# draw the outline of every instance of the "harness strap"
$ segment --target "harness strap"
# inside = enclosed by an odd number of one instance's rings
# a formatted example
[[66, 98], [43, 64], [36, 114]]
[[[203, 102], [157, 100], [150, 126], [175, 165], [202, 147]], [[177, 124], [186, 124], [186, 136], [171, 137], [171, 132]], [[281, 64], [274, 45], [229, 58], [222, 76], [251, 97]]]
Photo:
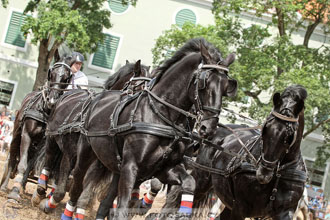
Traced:
[[227, 67], [220, 65], [207, 64], [203, 64], [201, 68], [204, 69], [210, 68], [215, 69], [221, 70], [229, 72], [229, 69]]
[[282, 120], [290, 122], [295, 122], [297, 123], [299, 118], [296, 118], [288, 117], [279, 113], [275, 111], [272, 111], [271, 114], [272, 114], [276, 117]]
[[256, 159], [247, 148], [245, 144], [243, 142], [238, 135], [236, 131], [229, 127], [225, 125], [222, 124], [220, 125], [231, 131], [236, 138], [239, 143], [245, 151], [248, 156], [251, 160], [255, 166], [257, 166], [257, 162], [258, 163]]
[[90, 137], [105, 136], [112, 136], [116, 135], [120, 136], [125, 135], [132, 133], [142, 133], [155, 135], [168, 138], [174, 138], [176, 137], [178, 133], [174, 131], [174, 129], [170, 126], [163, 125], [157, 124], [153, 124], [140, 122], [136, 122], [134, 123], [128, 123], [121, 125], [119, 125], [115, 128], [108, 129], [107, 131], [87, 131], [86, 136]]
[[149, 94], [155, 99], [161, 103], [175, 110], [188, 117], [195, 119], [197, 119], [197, 116], [187, 111], [185, 111], [167, 102], [160, 98], [155, 94], [147, 88], [145, 88], [144, 91], [145, 91]]
[[24, 119], [27, 118], [31, 118], [35, 120], [43, 123], [46, 124], [48, 120], [48, 116], [44, 114], [44, 113], [34, 109], [29, 109], [25, 111]]

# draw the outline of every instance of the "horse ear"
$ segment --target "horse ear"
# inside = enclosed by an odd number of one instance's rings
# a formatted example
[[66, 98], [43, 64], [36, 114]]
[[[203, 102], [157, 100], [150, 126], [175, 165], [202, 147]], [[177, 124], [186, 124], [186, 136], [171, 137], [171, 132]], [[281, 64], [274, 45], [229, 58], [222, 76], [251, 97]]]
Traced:
[[54, 59], [55, 63], [59, 61], [61, 59], [59, 53], [58, 49], [56, 49], [54, 55]]
[[280, 93], [276, 92], [273, 96], [273, 102], [274, 108], [279, 107], [282, 103], [282, 102], [281, 98]]
[[303, 100], [299, 100], [299, 103], [298, 101], [297, 106], [295, 110], [295, 114], [298, 115], [304, 108], [304, 101]]
[[228, 67], [230, 65], [235, 61], [235, 53], [231, 53], [231, 55], [230, 53], [222, 63], [224, 65]]
[[202, 59], [204, 64], [212, 64], [211, 62], [212, 60], [210, 55], [207, 49], [202, 42], [201, 40], [200, 43], [200, 48]]
[[126, 65], [130, 64], [129, 63], [128, 59], [127, 61], [126, 59]]
[[135, 63], [134, 70], [134, 77], [139, 77], [141, 74], [141, 60], [139, 60]]
[[226, 90], [226, 94], [228, 97], [232, 97], [236, 96], [238, 87], [238, 85], [237, 81], [233, 79], [229, 79], [228, 81], [228, 85]]

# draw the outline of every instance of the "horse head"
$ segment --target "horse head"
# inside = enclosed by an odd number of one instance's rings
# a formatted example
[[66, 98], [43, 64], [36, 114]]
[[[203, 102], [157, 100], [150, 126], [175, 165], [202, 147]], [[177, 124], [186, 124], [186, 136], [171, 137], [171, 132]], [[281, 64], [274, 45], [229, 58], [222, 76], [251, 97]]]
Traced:
[[235, 58], [235, 54], [229, 54], [228, 57], [222, 60], [220, 56], [216, 55], [219, 53], [210, 53], [210, 50], [207, 50], [201, 42], [201, 49], [202, 61], [197, 71], [197, 75], [195, 83], [197, 84], [195, 93], [194, 97], [195, 107], [197, 111], [197, 115], [200, 116], [197, 122], [199, 125], [199, 134], [204, 138], [212, 136], [218, 122], [222, 104], [222, 96], [235, 96], [237, 91], [237, 81], [233, 79], [228, 76], [228, 67], [234, 62]]
[[286, 88], [282, 95], [275, 93], [273, 97], [273, 109], [263, 126], [262, 131], [262, 140], [261, 157], [256, 174], [257, 180], [262, 184], [266, 184], [270, 182], [274, 174], [275, 169], [279, 167], [288, 153], [291, 151], [294, 145], [300, 145], [300, 141], [302, 136], [303, 126], [303, 121], [299, 120], [299, 116], [304, 108], [304, 101], [307, 96], [307, 91], [302, 86], [294, 85]]
[[48, 70], [47, 85], [47, 89], [44, 96], [45, 96], [46, 100], [46, 106], [48, 109], [52, 109], [58, 99], [67, 87], [69, 82], [70, 82], [72, 76], [71, 69], [71, 65], [73, 64], [73, 60], [71, 56], [60, 58], [60, 57], [57, 52], [56, 54], [55, 52], [55, 62], [53, 66]]
[[128, 81], [133, 77], [150, 77], [150, 72], [149, 74], [150, 66], [146, 66], [142, 64], [140, 60], [134, 63], [130, 63], [130, 62], [126, 60], [126, 64], [120, 68], [117, 72], [111, 75], [106, 81], [103, 87], [107, 90], [119, 90], [123, 89]]

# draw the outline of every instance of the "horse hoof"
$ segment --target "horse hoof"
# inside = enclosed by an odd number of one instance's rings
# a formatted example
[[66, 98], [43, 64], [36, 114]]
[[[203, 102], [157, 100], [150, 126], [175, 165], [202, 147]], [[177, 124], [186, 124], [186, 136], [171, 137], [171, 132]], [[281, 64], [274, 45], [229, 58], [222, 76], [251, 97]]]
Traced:
[[38, 190], [35, 190], [31, 199], [32, 206], [36, 207], [37, 206], [39, 205], [42, 200], [46, 198], [45, 195], [46, 194], [41, 195], [36, 191]]
[[3, 193], [8, 193], [8, 191], [7, 187], [3, 186], [1, 186], [0, 189], [0, 191], [5, 192]]
[[55, 211], [55, 208], [51, 208], [48, 206], [48, 202], [49, 200], [50, 199], [46, 198], [42, 200], [39, 205], [39, 209], [45, 213], [47, 214], [51, 213]]
[[8, 199], [14, 200], [18, 202], [20, 202], [21, 198], [19, 194], [19, 192], [16, 192], [18, 191], [13, 189], [10, 193], [9, 195], [8, 193]]
[[159, 218], [159, 213], [151, 213], [147, 215], [145, 219], [146, 220], [158, 220]]
[[21, 205], [23, 204], [13, 199], [8, 199], [7, 202], [8, 207], [10, 207], [16, 209], [20, 209], [24, 206]]

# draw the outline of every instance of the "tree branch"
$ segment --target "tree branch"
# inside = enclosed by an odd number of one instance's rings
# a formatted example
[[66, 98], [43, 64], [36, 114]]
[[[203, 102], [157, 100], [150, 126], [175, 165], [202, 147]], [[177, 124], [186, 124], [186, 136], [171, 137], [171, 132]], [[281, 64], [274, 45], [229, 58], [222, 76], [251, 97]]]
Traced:
[[303, 138], [304, 138], [314, 131], [322, 125], [327, 123], [330, 122], [330, 118], [327, 119], [322, 121], [316, 125], [314, 126], [309, 130], [303, 134]]
[[304, 35], [304, 40], [303, 45], [307, 48], [308, 48], [308, 44], [311, 36], [313, 33], [315, 29], [322, 20], [323, 18], [323, 16], [325, 16], [326, 4], [322, 4], [319, 10], [318, 9], [316, 14], [314, 14], [310, 13], [314, 16], [314, 23], [308, 25], [305, 36]]
[[285, 28], [284, 15], [281, 8], [276, 7], [276, 12], [278, 19], [278, 24], [277, 24], [280, 36], [282, 36], [286, 35], [285, 30]]
[[254, 92], [248, 91], [244, 91], [244, 94], [253, 98], [258, 104], [258, 105], [263, 106], [263, 103], [259, 100], [258, 96], [261, 92], [261, 90]]

